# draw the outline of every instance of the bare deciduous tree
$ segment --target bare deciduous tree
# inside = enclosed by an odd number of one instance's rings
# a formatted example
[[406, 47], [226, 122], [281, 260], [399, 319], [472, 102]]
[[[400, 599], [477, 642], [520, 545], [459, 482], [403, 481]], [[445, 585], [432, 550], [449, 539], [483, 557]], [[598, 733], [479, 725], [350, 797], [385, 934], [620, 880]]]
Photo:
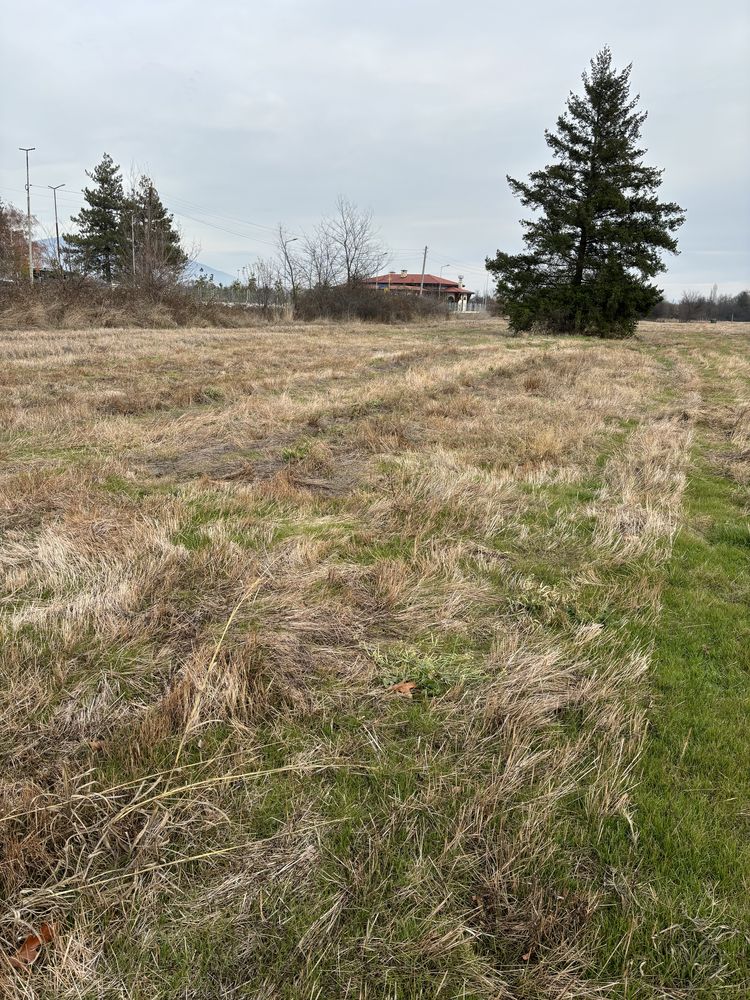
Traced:
[[305, 235], [302, 250], [305, 267], [308, 288], [323, 287], [328, 287], [336, 284], [340, 276], [340, 271], [336, 246], [330, 239], [323, 225], [317, 226], [313, 233]]
[[[0, 278], [8, 280], [18, 280], [24, 277], [28, 279], [29, 264], [28, 260], [28, 235], [26, 214], [11, 204], [4, 204], [0, 200]], [[35, 268], [49, 265], [44, 244], [34, 240], [32, 244], [33, 262]], [[32, 216], [32, 234], [37, 222]]]
[[323, 221], [320, 227], [336, 261], [339, 279], [351, 284], [377, 274], [387, 259], [387, 254], [381, 242], [373, 223], [371, 211], [363, 211], [343, 196], [339, 196], [335, 215]]
[[293, 304], [296, 300], [299, 289], [304, 286], [304, 278], [306, 270], [304, 259], [300, 253], [292, 244], [300, 241], [300, 237], [292, 236], [284, 229], [283, 225], [279, 223], [277, 237], [278, 256], [284, 283], [290, 288]]
[[254, 264], [251, 278], [252, 292], [254, 301], [264, 312], [268, 312], [272, 307], [284, 304], [285, 295], [281, 275], [276, 260], [258, 258]]
[[705, 298], [698, 292], [685, 290], [683, 293], [679, 306], [679, 318], [684, 321], [688, 321], [701, 318], [705, 312]]
[[388, 256], [373, 223], [371, 212], [358, 210], [357, 205], [339, 196], [335, 215], [322, 219], [312, 232], [297, 236], [291, 235], [280, 223], [276, 239], [278, 265], [283, 284], [289, 289], [293, 302], [297, 302], [300, 291], [304, 289], [329, 288], [338, 285], [352, 285], [379, 272]]

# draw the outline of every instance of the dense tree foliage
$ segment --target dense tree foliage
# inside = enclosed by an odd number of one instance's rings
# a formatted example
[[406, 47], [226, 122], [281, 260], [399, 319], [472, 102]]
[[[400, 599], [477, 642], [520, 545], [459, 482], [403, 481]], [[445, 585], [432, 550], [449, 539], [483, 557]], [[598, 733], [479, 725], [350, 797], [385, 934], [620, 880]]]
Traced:
[[109, 154], [105, 153], [100, 163], [87, 176], [94, 182], [92, 186], [84, 189], [85, 206], [71, 221], [77, 226], [77, 231], [65, 235], [66, 254], [69, 265], [85, 274], [95, 275], [110, 283], [119, 278], [127, 265], [128, 247], [123, 215], [126, 202], [120, 169]]
[[180, 278], [187, 262], [188, 258], [181, 245], [181, 239], [172, 215], [165, 207], [150, 177], [142, 174], [128, 198], [124, 208], [126, 226], [130, 225], [130, 236], [135, 252], [131, 249], [131, 272], [134, 268], [135, 279], [142, 283], [157, 284], [168, 283]]
[[86, 205], [72, 220], [77, 230], [65, 236], [67, 261], [74, 270], [97, 276], [109, 283], [126, 281], [137, 284], [166, 284], [179, 279], [187, 262], [172, 215], [166, 209], [151, 179], [142, 174], [129, 192], [125, 192], [119, 167], [106, 152], [102, 160], [89, 175], [94, 184], [83, 191]]
[[656, 193], [662, 181], [662, 171], [642, 164], [645, 151], [638, 145], [646, 113], [637, 111], [638, 97], [631, 99], [629, 88], [630, 66], [619, 72], [613, 68], [610, 50], [605, 47], [591, 62], [589, 72], [583, 74], [583, 95], [571, 94], [554, 130], [544, 132], [555, 162], [530, 174], [527, 183], [508, 177], [509, 184], [524, 206], [533, 210], [535, 217], [523, 221], [525, 251], [517, 255], [499, 251], [486, 265], [497, 277], [497, 294], [515, 330], [543, 327], [554, 331], [615, 336], [631, 334], [638, 319], [648, 313], [661, 298], [661, 291], [648, 280], [665, 269], [661, 253], [678, 251], [674, 233], [685, 217], [678, 204], [659, 202]]

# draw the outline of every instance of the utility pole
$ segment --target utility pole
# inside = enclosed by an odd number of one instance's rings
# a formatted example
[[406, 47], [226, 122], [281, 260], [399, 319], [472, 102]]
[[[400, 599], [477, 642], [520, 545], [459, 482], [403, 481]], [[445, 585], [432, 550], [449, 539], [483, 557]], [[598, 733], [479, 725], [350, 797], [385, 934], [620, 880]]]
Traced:
[[419, 293], [420, 297], [423, 295], [424, 278], [425, 274], [427, 254], [428, 252], [428, 248], [426, 245], [424, 248], [423, 261]]
[[56, 241], [58, 265], [61, 267], [61, 254], [57, 206], [56, 193], [57, 190], [65, 185], [64, 183], [55, 186], [49, 185], [47, 186], [53, 191], [56, 237]]
[[296, 307], [297, 297], [297, 289], [294, 265], [291, 259], [288, 249], [289, 244], [298, 240], [298, 237], [293, 237], [288, 239], [284, 237], [284, 232], [280, 225], [279, 230], [278, 243], [283, 255], [286, 270], [289, 272], [292, 296], [292, 304]]
[[440, 299], [441, 295], [443, 270], [447, 267], [453, 267], [449, 264], [446, 264], [440, 267], [440, 280], [438, 288], [438, 300]]
[[32, 227], [31, 220], [30, 197], [29, 166], [29, 152], [35, 150], [35, 147], [19, 147], [19, 150], [25, 152], [26, 160], [26, 181], [27, 203], [27, 219], [28, 241], [29, 267], [29, 279], [32, 286], [34, 281], [33, 256]]
[[131, 241], [132, 269], [133, 281], [135, 281], [136, 267], [135, 238], [134, 213], [131, 212]]

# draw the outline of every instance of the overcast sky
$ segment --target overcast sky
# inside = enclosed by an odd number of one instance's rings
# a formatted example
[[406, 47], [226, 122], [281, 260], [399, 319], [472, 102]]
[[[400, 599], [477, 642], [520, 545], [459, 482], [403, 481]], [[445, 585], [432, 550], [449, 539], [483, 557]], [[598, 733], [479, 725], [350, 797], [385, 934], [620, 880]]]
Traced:
[[687, 208], [687, 221], [680, 234], [681, 256], [671, 259], [662, 283], [670, 297], [689, 287], [733, 292], [750, 285], [750, 6], [746, 0], [629, 0], [528, 0], [524, 3], [424, 0], [356, 4], [348, 0], [214, 0], [208, 3], [191, 0], [37, 0], [32, 4], [3, 0], [0, 46], [0, 198], [24, 205], [24, 162], [18, 146], [37, 146], [32, 156], [32, 209], [48, 232], [54, 232], [51, 194], [44, 185], [66, 183], [58, 202], [65, 221], [78, 208], [85, 175], [107, 150], [128, 174], [135, 168], [148, 172], [203, 262], [230, 272], [270, 252], [271, 228], [280, 221], [299, 232], [331, 210], [339, 193], [372, 210], [384, 240], [392, 250], [390, 268], [420, 269], [422, 245], [429, 245], [428, 271], [465, 275], [468, 287], [484, 288], [484, 256], [519, 246], [521, 209], [508, 192], [505, 174], [521, 176], [549, 161], [543, 138], [596, 49], [608, 42], [618, 67], [633, 61], [632, 82], [650, 116], [644, 129], [649, 163], [665, 168], [662, 196]]

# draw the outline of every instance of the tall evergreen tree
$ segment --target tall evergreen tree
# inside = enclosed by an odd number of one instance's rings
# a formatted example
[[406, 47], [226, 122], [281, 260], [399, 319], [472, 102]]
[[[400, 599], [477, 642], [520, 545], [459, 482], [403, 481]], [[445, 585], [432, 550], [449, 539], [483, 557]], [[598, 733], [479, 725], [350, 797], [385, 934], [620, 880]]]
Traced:
[[175, 226], [172, 214], [167, 211], [151, 179], [143, 174], [128, 199], [125, 211], [126, 221], [135, 245], [135, 279], [140, 282], [159, 284], [176, 280], [181, 276], [188, 259], [181, 245], [180, 235]]
[[100, 163], [87, 175], [95, 185], [84, 189], [84, 197], [87, 204], [71, 221], [77, 225], [78, 232], [64, 235], [70, 265], [86, 274], [95, 274], [110, 283], [121, 275], [128, 256], [127, 239], [123, 216], [125, 198], [120, 169], [109, 154], [105, 153]]
[[639, 98], [630, 99], [629, 82], [631, 66], [618, 73], [613, 67], [610, 50], [606, 47], [591, 61], [590, 71], [583, 74], [584, 94], [571, 94], [554, 130], [544, 132], [555, 162], [530, 174], [527, 183], [507, 177], [512, 192], [536, 214], [529, 220], [523, 220], [525, 253], [510, 254], [499, 251], [494, 259], [487, 259], [487, 268], [496, 275], [498, 297], [508, 313], [512, 330], [527, 330], [536, 326], [555, 331], [615, 336], [632, 335], [638, 320], [661, 299], [661, 290], [648, 281], [664, 269], [662, 251], [677, 253], [677, 242], [673, 234], [684, 220], [684, 212], [677, 204], [660, 202], [656, 195], [664, 171], [642, 164], [646, 150], [638, 146], [646, 113], [636, 110]]

